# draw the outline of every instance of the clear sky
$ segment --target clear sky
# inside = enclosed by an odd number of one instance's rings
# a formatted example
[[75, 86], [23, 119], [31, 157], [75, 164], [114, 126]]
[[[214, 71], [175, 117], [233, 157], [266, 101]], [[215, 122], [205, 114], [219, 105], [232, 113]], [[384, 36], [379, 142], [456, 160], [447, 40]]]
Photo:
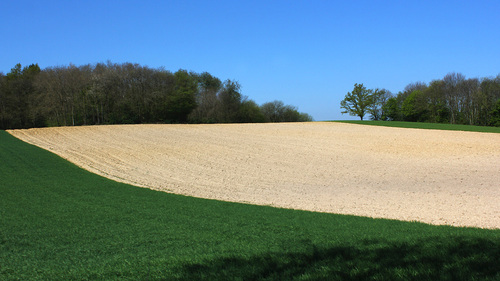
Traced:
[[130, 62], [155, 68], [162, 67], [173, 72], [182, 69], [198, 72], [206, 71], [223, 80], [230, 79], [239, 81], [242, 86], [242, 93], [260, 104], [268, 101], [279, 100], [298, 107], [300, 111], [309, 113], [317, 120], [354, 119], [340, 113], [340, 101], [355, 83], [362, 83], [368, 88], [385, 88], [396, 93], [412, 82], [427, 82], [443, 78], [448, 72], [460, 72], [468, 78], [497, 76], [500, 72], [500, 1], [404, 1], [291, 1], [123, 1], [17, 1], [3, 1], [0, 5], [0, 72], [7, 73], [18, 62], [24, 66], [37, 62], [41, 68], [73, 64], [78, 65], [110, 61], [116, 63]]

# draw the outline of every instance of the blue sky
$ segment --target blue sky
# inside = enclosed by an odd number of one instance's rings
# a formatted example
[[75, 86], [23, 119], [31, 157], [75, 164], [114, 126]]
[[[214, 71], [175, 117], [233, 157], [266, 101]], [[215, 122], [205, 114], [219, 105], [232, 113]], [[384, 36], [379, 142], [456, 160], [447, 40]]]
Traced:
[[222, 80], [229, 79], [240, 81], [242, 93], [260, 104], [268, 101], [279, 100], [298, 107], [300, 111], [309, 113], [317, 120], [356, 119], [347, 115], [340, 115], [340, 101], [355, 83], [362, 83], [369, 88], [385, 88], [395, 93], [404, 89], [407, 84], [418, 81], [428, 82], [443, 78], [448, 72], [460, 72], [468, 78], [497, 76], [500, 72], [500, 1], [244, 1], [17, 1], [3, 1], [0, 5], [0, 72], [7, 73], [17, 62], [26, 65], [37, 62], [41, 68], [72, 64], [79, 65], [110, 61], [117, 63], [131, 62], [155, 68], [161, 67], [173, 71], [184, 69], [197, 72], [208, 72]]

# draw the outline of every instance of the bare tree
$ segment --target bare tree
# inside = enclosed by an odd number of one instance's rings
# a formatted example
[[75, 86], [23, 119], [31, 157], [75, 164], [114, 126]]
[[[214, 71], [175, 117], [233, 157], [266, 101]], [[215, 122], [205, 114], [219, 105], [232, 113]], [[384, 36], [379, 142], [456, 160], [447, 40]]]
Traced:
[[382, 120], [385, 115], [384, 110], [385, 105], [389, 99], [393, 97], [393, 95], [389, 90], [383, 89], [375, 89], [373, 93], [373, 102], [372, 106], [369, 107], [369, 112], [371, 115], [371, 119], [374, 120]]
[[459, 85], [461, 83], [465, 80], [465, 76], [459, 73], [452, 72], [454, 73], [448, 73], [443, 79], [445, 87], [445, 96], [447, 104], [450, 110], [450, 123], [454, 124], [457, 123], [460, 112], [464, 102], [464, 94]]

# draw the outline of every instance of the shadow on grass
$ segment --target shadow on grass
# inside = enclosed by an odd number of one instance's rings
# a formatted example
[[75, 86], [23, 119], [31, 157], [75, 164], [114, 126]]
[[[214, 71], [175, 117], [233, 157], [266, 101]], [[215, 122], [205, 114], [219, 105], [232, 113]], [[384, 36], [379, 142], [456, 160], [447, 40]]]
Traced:
[[369, 240], [362, 241], [359, 245], [349, 245], [321, 248], [311, 244], [305, 246], [306, 250], [300, 252], [278, 253], [267, 253], [262, 255], [247, 258], [234, 256], [213, 260], [209, 260], [201, 264], [186, 264], [179, 269], [177, 276], [182, 276], [180, 280], [500, 280], [500, 241], [465, 237], [457, 237], [446, 239], [440, 237], [412, 242], [393, 242]]

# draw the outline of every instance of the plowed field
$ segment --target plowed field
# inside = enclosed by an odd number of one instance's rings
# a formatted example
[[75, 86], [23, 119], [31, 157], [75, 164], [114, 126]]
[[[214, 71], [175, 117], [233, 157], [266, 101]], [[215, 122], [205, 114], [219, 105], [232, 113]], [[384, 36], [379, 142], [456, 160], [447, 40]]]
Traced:
[[487, 228], [500, 228], [500, 134], [394, 128], [323, 122], [306, 123], [252, 124], [198, 125], [122, 125], [48, 128], [8, 131], [13, 135], [27, 142], [49, 150], [85, 169], [115, 180], [139, 186], [173, 193], [220, 200], [333, 213], [356, 215], [462, 226], [473, 226]]

